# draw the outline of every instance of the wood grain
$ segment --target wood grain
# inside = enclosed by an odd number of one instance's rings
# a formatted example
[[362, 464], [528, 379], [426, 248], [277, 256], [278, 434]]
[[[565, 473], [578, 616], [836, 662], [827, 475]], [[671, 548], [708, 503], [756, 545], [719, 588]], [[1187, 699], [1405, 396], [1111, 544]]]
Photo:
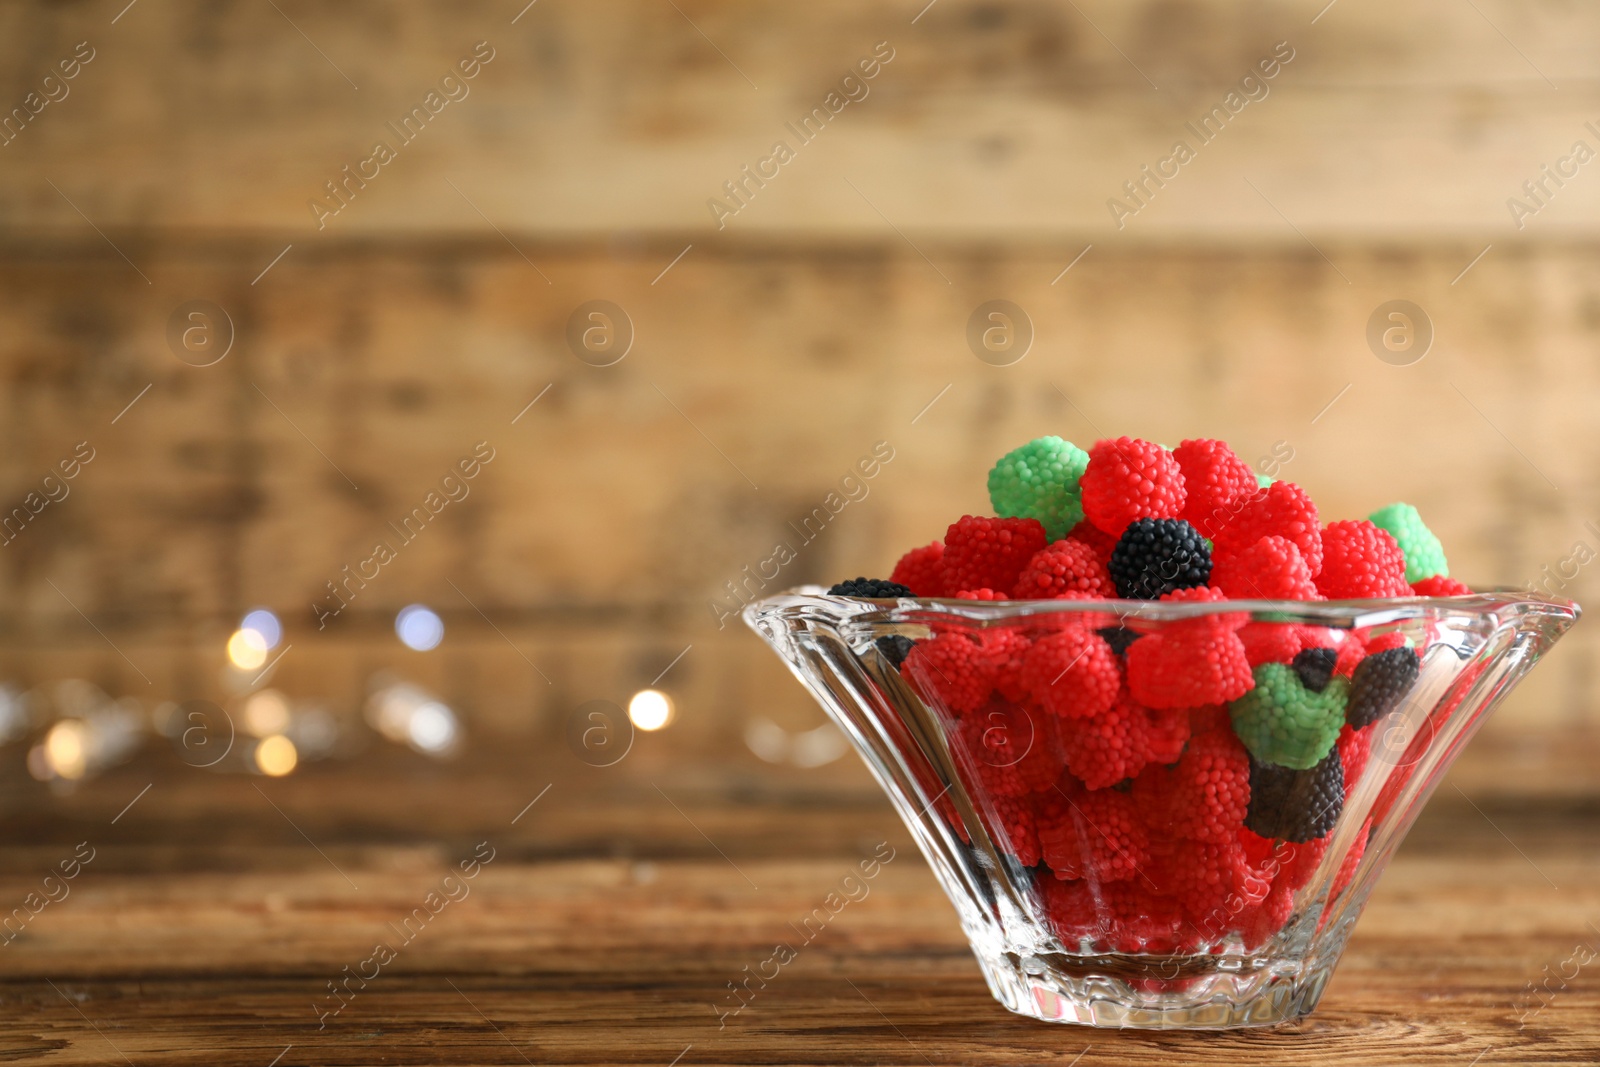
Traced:
[[[1386, 874], [1316, 1015], [1275, 1032], [1151, 1035], [1053, 1027], [1008, 1016], [986, 992], [947, 900], [859, 766], [830, 784], [793, 772], [749, 779], [680, 764], [647, 783], [481, 753], [463, 771], [420, 778], [396, 798], [391, 767], [261, 784], [275, 808], [245, 780], [169, 773], [114, 827], [107, 822], [144, 782], [125, 775], [101, 781], [57, 807], [9, 788], [1, 895], [20, 898], [41, 871], [86, 837], [99, 849], [69, 898], [45, 910], [5, 952], [3, 1046], [9, 1062], [260, 1065], [344, 1063], [660, 1063], [842, 1064], [1068, 1061], [1088, 1047], [1079, 1063], [1460, 1063], [1585, 1064], [1599, 1055], [1600, 994], [1584, 969], [1519, 1029], [1527, 985], [1593, 939], [1599, 828], [1592, 803], [1560, 806], [1511, 799], [1479, 810], [1440, 798]], [[898, 850], [862, 900], [847, 907], [748, 1008], [719, 1029], [715, 1005], [745, 965], [758, 960], [878, 841]], [[497, 850], [464, 899], [450, 905], [321, 1031], [313, 1004], [345, 966], [355, 964], [480, 840]], [[509, 821], [553, 773], [553, 789], [513, 827]]]
[[[1505, 204], [1580, 139], [1600, 143], [1583, 125], [1600, 117], [1600, 93], [1589, 61], [1600, 27], [1593, 9], [1554, 1], [1335, 6], [1280, 0], [1252, 4], [1025, 0], [944, 0], [912, 22], [925, 3], [831, 1], [792, 8], [706, 0], [672, 6], [644, 0], [542, 1], [529, 11], [514, 0], [395, 6], [369, 0], [330, 11], [306, 2], [218, 7], [197, 1], [135, 7], [112, 24], [124, 3], [102, 0], [78, 5], [11, 4], [0, 15], [8, 109], [85, 40], [97, 56], [2, 152], [0, 216], [8, 226], [91, 234], [72, 204], [102, 227], [280, 231], [288, 241], [319, 242], [331, 234], [520, 230], [559, 235], [667, 230], [710, 241], [738, 232], [881, 235], [892, 222], [918, 235], [1299, 242], [1292, 226], [1315, 235], [1383, 240], [1464, 234], [1508, 242], [1592, 234], [1600, 217], [1600, 181], [1581, 171], [1520, 231]], [[448, 105], [324, 231], [307, 206], [346, 165], [353, 165], [480, 40], [496, 50], [464, 99]], [[1296, 56], [1149, 207], [1119, 232], [1106, 204], [1283, 42]], [[883, 40], [896, 57], [815, 143], [803, 146], [785, 132]], [[797, 158], [720, 233], [706, 202], [779, 139], [794, 140]]]
[[[952, 285], [902, 241], [816, 245], [746, 240], [736, 248], [695, 248], [653, 285], [683, 245], [522, 244], [551, 282], [500, 239], [298, 247], [251, 286], [282, 245], [167, 239], [127, 246], [151, 287], [106, 245], [11, 245], [0, 259], [0, 283], [17, 298], [0, 308], [0, 379], [7, 383], [0, 484], [9, 510], [82, 440], [99, 450], [70, 489], [0, 550], [0, 666], [24, 683], [81, 672], [117, 695], [218, 699], [223, 640], [240, 613], [261, 602], [281, 611], [292, 643], [277, 680], [292, 692], [358, 707], [369, 674], [386, 664], [414, 674], [499, 730], [548, 721], [590, 698], [623, 700], [693, 645], [669, 679], [688, 710], [680, 737], [737, 739], [750, 712], [761, 709], [795, 727], [819, 721], [804, 695], [738, 622], [717, 628], [732, 582], [769, 555], [880, 440], [896, 450], [860, 499], [801, 551], [774, 586], [888, 569], [901, 550], [937, 538], [953, 516], [986, 508], [983, 475], [992, 458], [1035, 435], [1223, 436], [1254, 462], [1283, 441], [1295, 454], [1282, 473], [1308, 487], [1328, 517], [1360, 515], [1396, 498], [1415, 502], [1448, 545], [1455, 573], [1480, 586], [1537, 583], [1581, 542], [1600, 548], [1593, 413], [1596, 256], [1584, 246], [1492, 251], [1452, 285], [1480, 249], [1464, 243], [1385, 253], [1360, 245], [1325, 246], [1350, 283], [1314, 251], [1093, 250], [1053, 286], [1080, 247], [921, 244]], [[1519, 690], [1493, 729], [1513, 748], [1530, 728], [1558, 738], [1592, 724], [1593, 635], [1580, 625]], [[323, 630], [311, 606], [483, 439], [498, 457]], [[1429, 309], [1438, 339], [1421, 363], [1399, 368], [1376, 360], [1363, 337], [1372, 309], [1402, 293]], [[1010, 368], [982, 364], [965, 345], [967, 317], [998, 293], [1023, 305], [1038, 331], [1033, 351]], [[563, 339], [573, 309], [597, 297], [620, 303], [636, 325], [636, 348], [613, 368], [580, 363]], [[190, 299], [217, 301], [237, 322], [236, 348], [213, 368], [180, 363], [164, 336], [173, 309]], [[438, 655], [407, 654], [389, 634], [393, 611], [418, 600], [444, 611], [452, 637]], [[1584, 600], [1595, 579], [1582, 567], [1556, 589]]]

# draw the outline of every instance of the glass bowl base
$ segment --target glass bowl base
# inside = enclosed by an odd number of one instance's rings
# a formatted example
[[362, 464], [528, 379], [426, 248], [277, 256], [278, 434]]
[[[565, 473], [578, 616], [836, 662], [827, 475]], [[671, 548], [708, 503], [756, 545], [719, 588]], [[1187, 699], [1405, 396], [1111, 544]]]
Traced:
[[1103, 1027], [1149, 1029], [1222, 1029], [1274, 1026], [1292, 1022], [1315, 1008], [1332, 968], [1331, 964], [1263, 955], [1154, 956], [1150, 955], [1023, 955], [1007, 952], [988, 957], [980, 952], [977, 958], [992, 994], [1010, 1011], [1042, 1021]]

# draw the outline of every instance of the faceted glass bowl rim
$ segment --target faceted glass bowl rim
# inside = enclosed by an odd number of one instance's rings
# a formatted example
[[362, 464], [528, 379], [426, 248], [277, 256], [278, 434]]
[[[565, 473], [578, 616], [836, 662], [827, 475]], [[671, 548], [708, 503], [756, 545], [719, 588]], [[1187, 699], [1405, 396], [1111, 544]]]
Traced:
[[1579, 604], [1566, 599], [1514, 589], [1498, 589], [1455, 596], [1314, 601], [1261, 599], [1206, 601], [1035, 599], [984, 601], [950, 598], [860, 598], [826, 594], [823, 586], [799, 586], [753, 602], [744, 609], [749, 618], [805, 607], [844, 608], [842, 613], [857, 623], [915, 622], [929, 616], [963, 619], [980, 625], [1022, 618], [1056, 615], [1110, 615], [1120, 619], [1164, 623], [1224, 614], [1248, 614], [1256, 621], [1356, 629], [1445, 616], [1509, 617], [1531, 614], [1570, 624], [1582, 615]]

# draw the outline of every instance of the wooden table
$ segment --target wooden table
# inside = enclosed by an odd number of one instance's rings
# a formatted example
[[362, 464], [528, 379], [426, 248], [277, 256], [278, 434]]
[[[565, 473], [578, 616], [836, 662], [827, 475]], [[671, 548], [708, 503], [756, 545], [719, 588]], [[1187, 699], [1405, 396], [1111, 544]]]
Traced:
[[[1562, 967], [1576, 947], [1600, 944], [1600, 809], [1592, 796], [1534, 797], [1443, 788], [1380, 885], [1318, 1012], [1307, 1021], [1274, 1031], [1211, 1034], [1119, 1032], [1040, 1024], [1007, 1014], [988, 995], [947, 901], [891, 811], [853, 758], [818, 772], [768, 772], [747, 758], [691, 767], [645, 754], [608, 770], [577, 767], [556, 741], [545, 756], [503, 749], [444, 768], [400, 752], [375, 752], [344, 766], [310, 766], [286, 781], [209, 774], [153, 754], [58, 799], [14, 768], [0, 792], [0, 901], [12, 909], [85, 840], [95, 856], [14, 941], [0, 945], [0, 1061], [57, 1064], [688, 1064], [1296, 1064], [1600, 1063], [1600, 960]], [[718, 1023], [731, 983], [760, 962], [881, 841], [896, 850], [863, 899], [846, 907], [743, 1011]], [[1556, 994], [1521, 1026], [1527, 988], [1548, 966]], [[457, 896], [413, 924], [409, 943], [396, 928], [435, 891]], [[376, 977], [335, 999], [329, 984], [360, 969]], [[467, 881], [456, 865], [475, 854], [491, 858]], [[379, 940], [397, 948], [391, 961], [373, 957]]]

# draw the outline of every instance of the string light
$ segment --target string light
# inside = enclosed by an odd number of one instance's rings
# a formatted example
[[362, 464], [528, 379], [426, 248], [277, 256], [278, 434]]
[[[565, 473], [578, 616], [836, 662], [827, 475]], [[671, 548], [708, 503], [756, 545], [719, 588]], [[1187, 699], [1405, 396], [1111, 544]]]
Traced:
[[71, 780], [79, 779], [84, 775], [87, 765], [83, 722], [75, 719], [65, 719], [54, 724], [48, 734], [44, 743], [45, 763], [55, 776]]
[[265, 776], [282, 777], [292, 772], [298, 764], [298, 753], [294, 744], [289, 738], [280, 734], [276, 734], [262, 739], [257, 745], [254, 752], [254, 759], [257, 767]]
[[674, 706], [670, 697], [663, 692], [653, 689], [644, 689], [635, 693], [628, 703], [628, 716], [633, 725], [642, 730], [649, 732], [660, 730], [670, 723], [674, 714]]
[[264, 738], [283, 733], [289, 728], [291, 713], [289, 701], [283, 693], [275, 689], [263, 689], [247, 697], [242, 708], [243, 725], [246, 732], [254, 736]]
[[263, 608], [256, 608], [247, 613], [240, 622], [239, 630], [251, 630], [259, 635], [268, 650], [276, 648], [282, 638], [282, 626], [277, 616], [270, 610]]
[[260, 668], [265, 662], [270, 648], [262, 635], [253, 629], [241, 629], [234, 632], [227, 642], [227, 656], [232, 665], [241, 671], [251, 671]]
[[369, 724], [389, 741], [405, 744], [426, 755], [440, 757], [453, 756], [461, 741], [462, 733], [456, 713], [445, 703], [425, 690], [408, 682], [394, 680], [392, 676], [386, 681], [380, 681], [367, 701], [366, 716]]
[[428, 651], [438, 646], [444, 634], [444, 626], [442, 620], [435, 612], [423, 605], [413, 604], [402, 609], [396, 616], [395, 627], [396, 633], [403, 644], [416, 651]]

